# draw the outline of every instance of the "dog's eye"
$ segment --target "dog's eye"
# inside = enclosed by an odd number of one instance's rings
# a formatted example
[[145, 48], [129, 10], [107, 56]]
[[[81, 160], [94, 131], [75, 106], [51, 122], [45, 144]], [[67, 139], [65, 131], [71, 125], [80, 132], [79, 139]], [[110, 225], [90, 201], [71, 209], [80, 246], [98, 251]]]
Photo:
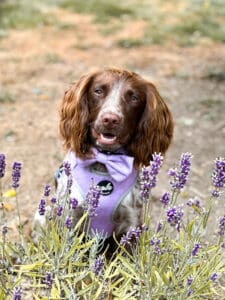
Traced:
[[96, 88], [94, 91], [95, 94], [98, 95], [102, 95], [103, 93], [103, 89], [101, 88]]
[[133, 94], [133, 95], [130, 96], [130, 100], [133, 102], [135, 102], [139, 101], [139, 100], [138, 96]]
[[128, 102], [135, 103], [139, 102], [140, 99], [138, 93], [133, 90], [128, 90], [126, 94], [127, 103]]

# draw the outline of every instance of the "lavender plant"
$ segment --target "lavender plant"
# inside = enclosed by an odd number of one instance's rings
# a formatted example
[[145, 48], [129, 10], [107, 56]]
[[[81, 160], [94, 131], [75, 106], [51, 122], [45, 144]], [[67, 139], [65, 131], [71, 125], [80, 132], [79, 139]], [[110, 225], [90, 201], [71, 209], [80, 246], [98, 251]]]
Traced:
[[[121, 264], [125, 267], [127, 276], [135, 283], [132, 290], [132, 297], [138, 299], [219, 299], [219, 295], [224, 295], [222, 280], [224, 280], [225, 266], [224, 235], [225, 237], [225, 216], [220, 217], [217, 233], [214, 240], [205, 237], [205, 230], [211, 210], [214, 198], [222, 195], [225, 184], [225, 158], [219, 158], [215, 160], [215, 167], [212, 177], [212, 184], [213, 188], [207, 201], [206, 208], [201, 207], [199, 199], [195, 198], [188, 201], [187, 208], [194, 209], [193, 219], [185, 218], [185, 214], [183, 209], [184, 205], [179, 198], [181, 192], [185, 187], [188, 181], [191, 167], [191, 161], [192, 155], [189, 153], [182, 154], [177, 166], [169, 170], [168, 174], [170, 177], [170, 191], [163, 194], [160, 200], [162, 207], [162, 214], [155, 230], [152, 221], [150, 214], [144, 221], [149, 230], [140, 236], [139, 241], [139, 245], [133, 249], [132, 255], [125, 257], [120, 256]], [[129, 237], [122, 237], [121, 244], [129, 243]], [[145, 184], [141, 195], [146, 194], [146, 184]], [[146, 170], [144, 167], [142, 178], [146, 177]], [[148, 203], [151, 206], [151, 198]], [[149, 214], [152, 211], [150, 206]]]
[[[158, 203], [161, 207], [161, 214], [155, 223], [151, 214], [151, 205], [156, 205], [151, 200], [152, 189], [156, 186], [158, 173], [162, 163], [162, 156], [158, 154], [153, 155], [153, 159], [149, 167], [143, 168], [141, 179], [141, 195], [145, 209], [143, 225], [136, 228], [131, 228], [118, 242], [118, 248], [113, 258], [109, 260], [104, 257], [104, 253], [100, 253], [102, 237], [97, 235], [92, 237], [84, 233], [85, 224], [95, 215], [100, 195], [98, 189], [92, 184], [89, 192], [86, 197], [83, 216], [76, 224], [73, 217], [78, 207], [78, 199], [71, 198], [72, 179], [70, 166], [65, 163], [64, 168], [67, 178], [67, 192], [63, 200], [51, 193], [51, 187], [46, 185], [38, 207], [38, 211], [41, 217], [45, 216], [47, 221], [46, 228], [42, 230], [37, 243], [25, 237], [18, 227], [18, 233], [23, 235], [22, 241], [15, 243], [11, 240], [7, 220], [8, 216], [5, 212], [3, 186], [6, 162], [5, 156], [0, 154], [0, 189], [1, 215], [0, 224], [1, 228], [0, 237], [0, 299], [78, 299], [164, 299], [168, 300], [177, 299], [221, 299], [224, 292], [223, 284], [225, 268], [225, 218], [224, 214], [219, 218], [214, 238], [206, 238], [205, 234], [214, 199], [222, 198], [225, 185], [225, 159], [217, 157], [212, 175], [212, 187], [205, 208], [197, 197], [193, 197], [184, 203], [180, 200], [180, 193], [185, 187], [189, 179], [192, 155], [188, 153], [184, 153], [175, 167], [169, 170], [169, 190], [163, 194]], [[19, 184], [21, 165], [14, 164], [12, 180], [15, 190], [19, 189]], [[128, 245], [130, 252], [125, 249]]]

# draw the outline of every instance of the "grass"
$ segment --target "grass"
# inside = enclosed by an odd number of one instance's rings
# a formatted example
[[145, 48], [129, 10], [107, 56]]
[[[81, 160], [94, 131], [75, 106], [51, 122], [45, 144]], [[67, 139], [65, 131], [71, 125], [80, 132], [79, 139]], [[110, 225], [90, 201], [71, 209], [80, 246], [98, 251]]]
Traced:
[[[168, 1], [156, 0], [141, 0], [143, 1], [133, 0], [120, 1], [112, 0], [88, 0], [84, 1], [76, 0], [47, 0], [33, 1], [23, 0], [19, 1], [13, 0], [0, 2], [0, 29], [15, 28], [29, 28], [39, 26], [54, 26], [63, 29], [70, 29], [70, 24], [65, 23], [60, 26], [60, 23], [51, 11], [52, 7], [57, 6], [76, 13], [92, 15], [94, 22], [99, 23], [99, 32], [104, 35], [109, 34], [113, 34], [121, 28], [126, 27], [126, 20], [145, 20], [146, 27], [141, 38], [136, 39], [135, 37], [129, 36], [125, 39], [119, 39], [117, 42], [118, 46], [126, 48], [139, 47], [143, 45], [171, 43], [175, 43], [181, 46], [191, 46], [197, 44], [206, 38], [216, 42], [225, 42], [225, 5], [223, 0], [203, 0], [197, 1], [193, 0], [187, 1], [182, 0], [178, 2], [173, 0]], [[115, 26], [115, 20], [117, 21]]]
[[95, 17], [95, 21], [97, 22], [104, 23], [110, 21], [111, 18], [124, 18], [122, 17], [127, 16], [131, 17], [135, 15], [135, 13], [134, 8], [129, 6], [129, 0], [128, 2], [126, 1], [118, 3], [118, 1], [114, 0], [106, 1], [108, 0], [88, 0], [84, 1], [76, 0], [70, 1], [72, 0], [64, 0], [59, 2], [59, 5], [64, 8], [73, 10], [73, 11], [77, 13], [94, 15]]
[[45, 56], [45, 62], [48, 64], [62, 63], [63, 61], [63, 59], [58, 55], [54, 53], [47, 53]]
[[42, 10], [40, 5], [38, 5], [38, 1], [34, 1], [22, 0], [18, 1], [14, 0], [4, 1], [4, 0], [0, 2], [0, 29], [9, 29], [13, 28], [13, 29], [17, 28], [22, 29], [31, 28], [39, 26], [45, 26], [54, 24], [54, 19], [51, 14], [47, 14]]
[[12, 95], [9, 91], [5, 90], [1, 90], [0, 93], [0, 104], [3, 103], [13, 103], [15, 102], [15, 98], [14, 95]]

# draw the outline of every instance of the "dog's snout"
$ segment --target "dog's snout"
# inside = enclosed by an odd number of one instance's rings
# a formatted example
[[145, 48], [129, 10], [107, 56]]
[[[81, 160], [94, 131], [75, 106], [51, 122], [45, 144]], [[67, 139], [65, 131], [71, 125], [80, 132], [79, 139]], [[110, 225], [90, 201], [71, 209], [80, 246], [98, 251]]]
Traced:
[[116, 127], [116, 126], [120, 124], [120, 117], [118, 115], [110, 113], [106, 113], [108, 114], [104, 114], [102, 117], [102, 122], [104, 126]]

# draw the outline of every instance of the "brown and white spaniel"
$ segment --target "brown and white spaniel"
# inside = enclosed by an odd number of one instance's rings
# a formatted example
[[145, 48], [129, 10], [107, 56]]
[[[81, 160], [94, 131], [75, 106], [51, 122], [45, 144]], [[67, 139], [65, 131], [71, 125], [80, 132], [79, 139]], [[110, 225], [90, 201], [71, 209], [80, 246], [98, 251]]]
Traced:
[[[173, 134], [173, 122], [171, 114], [166, 104], [153, 84], [135, 73], [117, 68], [109, 68], [93, 72], [83, 76], [66, 91], [60, 106], [60, 133], [64, 142], [64, 146], [68, 153], [65, 159], [71, 164], [73, 179], [73, 185], [71, 189], [71, 197], [75, 197], [79, 201], [74, 216], [75, 221], [82, 215], [85, 196], [93, 178], [96, 184], [101, 187], [99, 215], [95, 216], [96, 221], [92, 229], [105, 228], [107, 237], [111, 237], [113, 232], [119, 237], [127, 232], [130, 227], [135, 227], [142, 224], [142, 202], [140, 194], [140, 184], [139, 171], [142, 165], [148, 166], [154, 152], [164, 154], [170, 145]], [[58, 176], [57, 194], [62, 198], [66, 191], [67, 179], [63, 169]], [[111, 166], [107, 165], [109, 160], [115, 159]]]

